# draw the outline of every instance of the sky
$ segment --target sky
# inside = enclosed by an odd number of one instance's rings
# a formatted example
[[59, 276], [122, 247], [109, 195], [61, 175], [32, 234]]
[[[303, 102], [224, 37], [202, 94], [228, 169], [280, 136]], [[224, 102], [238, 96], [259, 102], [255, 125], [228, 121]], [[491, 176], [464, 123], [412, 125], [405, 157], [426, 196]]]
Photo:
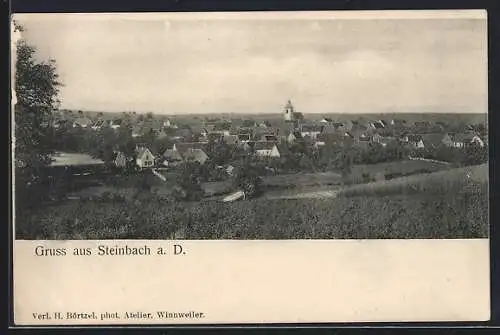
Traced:
[[437, 15], [404, 17], [396, 15], [387, 17], [376, 13], [369, 16], [329, 12], [316, 15], [309, 13], [250, 13], [234, 16], [214, 13], [192, 14], [20, 14], [13, 18], [26, 29], [21, 36], [36, 48], [38, 60], [55, 59], [63, 86], [60, 93], [61, 108], [116, 112], [131, 111], [164, 114], [239, 113], [279, 113], [289, 98], [302, 113], [457, 112], [487, 113], [487, 23], [484, 15]]

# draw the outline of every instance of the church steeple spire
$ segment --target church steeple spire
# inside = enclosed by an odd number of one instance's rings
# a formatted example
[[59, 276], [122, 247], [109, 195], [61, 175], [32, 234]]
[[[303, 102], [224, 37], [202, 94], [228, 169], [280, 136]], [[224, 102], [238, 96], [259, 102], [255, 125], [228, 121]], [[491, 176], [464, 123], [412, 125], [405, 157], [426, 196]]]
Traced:
[[291, 104], [291, 99], [288, 99], [286, 106], [285, 104], [284, 115], [285, 121], [293, 121], [294, 119], [294, 115], [295, 109], [292, 103]]

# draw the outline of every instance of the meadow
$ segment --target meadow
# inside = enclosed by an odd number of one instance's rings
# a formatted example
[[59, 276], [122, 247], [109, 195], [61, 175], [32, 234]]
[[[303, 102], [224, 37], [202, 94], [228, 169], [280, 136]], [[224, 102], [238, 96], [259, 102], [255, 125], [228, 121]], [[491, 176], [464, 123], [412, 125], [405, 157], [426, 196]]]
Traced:
[[304, 173], [284, 174], [272, 176], [267, 176], [263, 177], [263, 185], [270, 187], [285, 187], [308, 186], [315, 186], [336, 185], [340, 183], [342, 178], [340, 174], [333, 172], [318, 172], [314, 173]]
[[388, 162], [373, 164], [367, 164], [353, 165], [349, 174], [343, 181], [347, 184], [353, 184], [364, 183], [368, 180], [382, 180], [417, 174], [436, 172], [451, 169], [450, 165], [430, 161], [418, 160], [402, 160], [400, 161]]
[[486, 165], [402, 178], [384, 182], [358, 185], [341, 190], [338, 198], [319, 199], [273, 200], [262, 198], [232, 203], [212, 202], [178, 202], [150, 193], [131, 201], [120, 197], [67, 202], [54, 206], [23, 210], [16, 214], [16, 234], [18, 239], [244, 239], [349, 239], [434, 238], [487, 238], [489, 206], [488, 187], [488, 170]]
[[472, 166], [431, 173], [423, 173], [394, 179], [385, 181], [379, 181], [351, 186], [340, 191], [339, 196], [347, 197], [364, 196], [378, 196], [399, 195], [422, 194], [432, 195], [433, 194], [446, 196], [449, 194], [453, 195], [483, 193], [488, 194], [488, 165], [483, 164], [478, 166]]

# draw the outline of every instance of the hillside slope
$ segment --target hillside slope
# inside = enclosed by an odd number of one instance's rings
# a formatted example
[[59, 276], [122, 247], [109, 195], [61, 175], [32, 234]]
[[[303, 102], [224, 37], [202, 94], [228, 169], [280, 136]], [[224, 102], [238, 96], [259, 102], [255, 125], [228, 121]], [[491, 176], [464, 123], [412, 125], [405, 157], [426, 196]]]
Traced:
[[342, 195], [336, 198], [322, 199], [271, 200], [263, 198], [232, 203], [212, 202], [167, 202], [153, 195], [140, 202], [108, 202], [96, 200], [81, 202], [69, 202], [63, 205], [24, 212], [16, 216], [16, 233], [18, 239], [166, 239], [174, 237], [184, 239], [417, 239], [488, 238], [489, 206], [487, 165], [401, 178], [389, 181], [355, 186], [342, 191]]

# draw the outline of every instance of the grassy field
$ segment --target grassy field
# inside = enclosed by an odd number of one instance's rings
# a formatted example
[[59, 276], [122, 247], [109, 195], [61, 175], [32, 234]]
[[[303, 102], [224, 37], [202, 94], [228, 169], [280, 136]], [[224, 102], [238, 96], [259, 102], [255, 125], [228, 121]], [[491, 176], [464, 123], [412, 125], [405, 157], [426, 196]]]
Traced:
[[[163, 172], [167, 179], [166, 183], [154, 176], [151, 172], [147, 171], [142, 174], [131, 176], [121, 176], [110, 178], [104, 181], [105, 185], [91, 187], [69, 194], [73, 197], [95, 197], [107, 192], [121, 195], [131, 199], [135, 193], [134, 187], [141, 184], [142, 178], [146, 178], [146, 182], [151, 188], [151, 192], [158, 195], [169, 195], [176, 184], [176, 174]], [[263, 178], [263, 186], [267, 189], [279, 189], [311, 187], [322, 187], [339, 184], [341, 176], [332, 172], [324, 173], [302, 173], [271, 176], [267, 176]], [[222, 181], [210, 182], [203, 182], [201, 186], [206, 197], [210, 197], [230, 192], [234, 190], [230, 179]]]
[[204, 194], [209, 197], [211, 196], [218, 195], [230, 192], [233, 190], [233, 186], [230, 180], [224, 180], [226, 181], [206, 182], [202, 183], [201, 187], [202, 187]]
[[458, 195], [464, 193], [487, 192], [488, 188], [488, 166], [484, 163], [483, 165], [458, 168], [431, 173], [408, 176], [386, 181], [380, 181], [352, 186], [338, 192], [340, 196], [384, 196], [396, 194], [445, 194], [449, 193]]
[[151, 199], [140, 203], [108, 203], [100, 201], [78, 202], [69, 202], [63, 205], [21, 213], [17, 216], [16, 233], [18, 239], [169, 239], [175, 237], [183, 239], [340, 239], [415, 238], [483, 238], [488, 236], [488, 198], [483, 194], [476, 194], [468, 197], [439, 197], [426, 195], [378, 197], [357, 197], [330, 199], [273, 200], [263, 199], [232, 203], [211, 202], [169, 203]]
[[[154, 195], [149, 195], [141, 200], [127, 201], [122, 199], [118, 201], [107, 200], [71, 201], [55, 206], [34, 209], [16, 213], [16, 234], [18, 239], [166, 239], [175, 237], [186, 239], [333, 239], [420, 238], [488, 238], [488, 192], [487, 165], [475, 167], [439, 172], [425, 176], [414, 176], [388, 182], [357, 186], [343, 190], [338, 198], [323, 199], [272, 200], [264, 198], [232, 203], [212, 202], [178, 202], [166, 201]], [[415, 183], [420, 186], [409, 193]]]
[[345, 180], [346, 184], [354, 183], [354, 184], [363, 182], [363, 175], [367, 175], [374, 180], [380, 180], [389, 179], [392, 177], [404, 176], [414, 174], [435, 172], [450, 169], [450, 166], [445, 164], [428, 161], [418, 160], [401, 160], [403, 161], [390, 162], [373, 164], [359, 165], [353, 165], [350, 173]]
[[321, 172], [317, 173], [303, 173], [287, 174], [272, 176], [267, 176], [263, 178], [263, 185], [272, 187], [281, 186], [287, 187], [304, 186], [316, 186], [335, 185], [340, 183], [341, 179], [341, 175], [337, 173], [331, 172]]

